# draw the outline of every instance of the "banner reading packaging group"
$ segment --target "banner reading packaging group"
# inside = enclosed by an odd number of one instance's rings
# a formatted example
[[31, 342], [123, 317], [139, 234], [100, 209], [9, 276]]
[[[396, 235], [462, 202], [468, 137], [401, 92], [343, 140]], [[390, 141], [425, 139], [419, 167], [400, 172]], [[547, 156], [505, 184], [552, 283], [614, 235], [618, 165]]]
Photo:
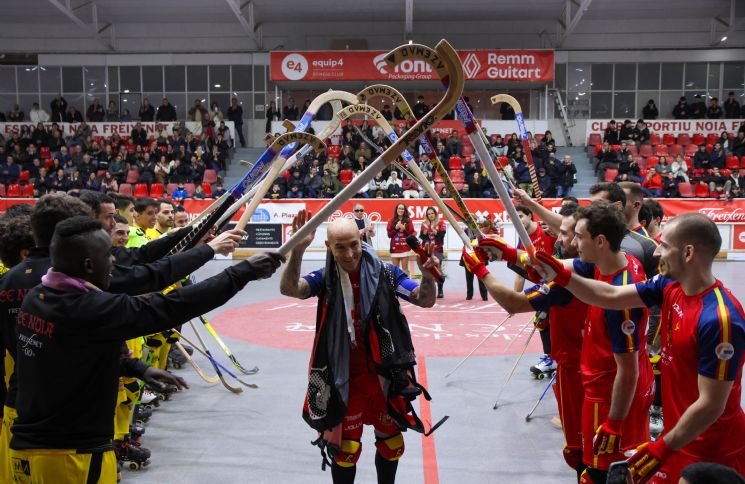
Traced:
[[[303, 81], [368, 80], [393, 81], [422, 80], [439, 80], [437, 75], [425, 61], [414, 59], [406, 59], [392, 70], [385, 62], [386, 51], [297, 51], [293, 52], [270, 52], [270, 80], [275, 81]], [[466, 50], [457, 52], [462, 62], [466, 80], [500, 80], [526, 82], [548, 82], [554, 79], [554, 52], [550, 50]]]

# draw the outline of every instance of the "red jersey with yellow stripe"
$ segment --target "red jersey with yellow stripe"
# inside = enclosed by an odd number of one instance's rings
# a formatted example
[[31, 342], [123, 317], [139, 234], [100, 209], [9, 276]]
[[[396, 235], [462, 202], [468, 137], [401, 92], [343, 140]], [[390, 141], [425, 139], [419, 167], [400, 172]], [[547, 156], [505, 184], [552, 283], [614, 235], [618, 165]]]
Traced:
[[[635, 394], [640, 397], [648, 392], [654, 378], [645, 345], [649, 311], [645, 308], [628, 309], [619, 311], [590, 306], [587, 314], [581, 359], [581, 369], [585, 386], [585, 398], [590, 401], [607, 402], [611, 400], [613, 386], [617, 370], [614, 354], [623, 353], [638, 352], [639, 372]], [[618, 286], [636, 283], [645, 280], [645, 272], [639, 261], [631, 255], [626, 254], [627, 264], [624, 268], [610, 275], [602, 275], [594, 264], [585, 263], [575, 258], [574, 269], [577, 274]]]
[[[536, 250], [544, 251], [550, 254], [553, 253], [555, 244], [557, 239], [544, 231], [540, 224], [536, 224], [536, 229], [533, 233], [529, 234], [529, 237]], [[524, 250], [524, 246], [522, 241], [518, 241], [517, 249]]]
[[743, 354], [745, 347], [745, 315], [739, 301], [717, 280], [714, 285], [697, 295], [687, 296], [677, 282], [659, 275], [652, 279], [636, 285], [641, 298], [647, 306], [661, 305], [661, 361], [663, 400], [665, 408], [665, 427], [667, 431], [677, 423], [685, 410], [698, 399], [698, 375], [718, 380], [734, 382], [724, 411], [718, 420], [681, 451], [698, 459], [717, 462], [722, 458], [745, 452], [745, 414], [741, 406]]

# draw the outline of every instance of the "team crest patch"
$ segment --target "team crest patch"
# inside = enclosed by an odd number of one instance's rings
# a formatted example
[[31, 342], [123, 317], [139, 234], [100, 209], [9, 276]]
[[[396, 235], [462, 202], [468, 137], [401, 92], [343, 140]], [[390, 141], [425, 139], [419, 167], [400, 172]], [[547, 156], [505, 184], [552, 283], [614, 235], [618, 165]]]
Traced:
[[727, 342], [723, 342], [716, 346], [715, 353], [718, 359], [726, 361], [731, 359], [734, 355], [734, 348], [732, 344]]
[[626, 320], [622, 323], [621, 328], [622, 332], [626, 335], [631, 335], [635, 332], [636, 326], [634, 322], [630, 320]]

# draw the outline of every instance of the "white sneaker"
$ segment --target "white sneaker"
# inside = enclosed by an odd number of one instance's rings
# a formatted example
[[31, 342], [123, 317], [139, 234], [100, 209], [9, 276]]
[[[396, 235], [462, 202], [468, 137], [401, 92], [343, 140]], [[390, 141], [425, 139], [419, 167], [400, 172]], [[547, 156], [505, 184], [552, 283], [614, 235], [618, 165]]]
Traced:
[[141, 403], [147, 405], [151, 404], [153, 402], [158, 399], [157, 395], [151, 391], [147, 389], [143, 389], [143, 390], [141, 394]]

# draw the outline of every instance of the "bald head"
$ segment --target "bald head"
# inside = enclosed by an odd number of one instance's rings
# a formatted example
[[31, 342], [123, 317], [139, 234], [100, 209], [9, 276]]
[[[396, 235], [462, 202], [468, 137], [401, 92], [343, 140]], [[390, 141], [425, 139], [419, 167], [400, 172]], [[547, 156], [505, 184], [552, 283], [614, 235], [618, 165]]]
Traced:
[[335, 241], [342, 240], [350, 237], [355, 238], [359, 238], [359, 230], [356, 224], [352, 219], [346, 218], [338, 218], [330, 223], [327, 230], [327, 235], [328, 243], [331, 244]]

